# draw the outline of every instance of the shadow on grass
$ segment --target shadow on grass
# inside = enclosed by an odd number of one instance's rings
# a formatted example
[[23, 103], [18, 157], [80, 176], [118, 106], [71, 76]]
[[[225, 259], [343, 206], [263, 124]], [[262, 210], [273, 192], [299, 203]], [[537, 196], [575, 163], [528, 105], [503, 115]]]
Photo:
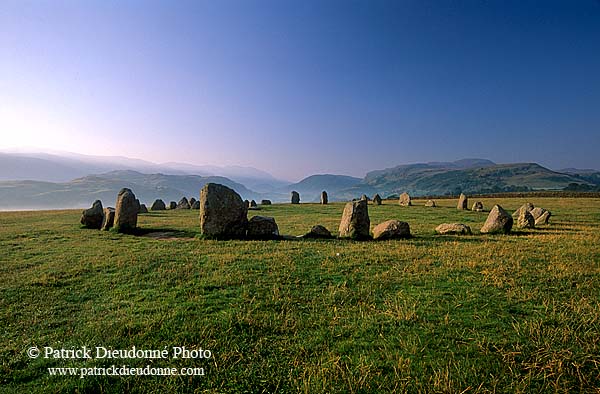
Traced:
[[127, 234], [138, 236], [142, 236], [157, 239], [191, 239], [195, 238], [199, 234], [195, 231], [189, 230], [185, 230], [166, 228], [139, 227], [131, 231]]

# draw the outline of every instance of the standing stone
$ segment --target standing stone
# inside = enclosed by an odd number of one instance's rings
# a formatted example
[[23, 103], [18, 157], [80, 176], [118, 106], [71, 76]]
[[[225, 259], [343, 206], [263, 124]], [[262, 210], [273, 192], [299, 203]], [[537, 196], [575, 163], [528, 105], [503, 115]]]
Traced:
[[299, 204], [300, 202], [300, 196], [298, 192], [294, 191], [292, 191], [291, 194], [291, 204]]
[[436, 207], [436, 204], [434, 200], [429, 199], [429, 200], [426, 201], [425, 206], [426, 207]]
[[192, 196], [189, 200], [189, 204], [191, 208], [197, 200], [193, 197]]
[[246, 235], [246, 231], [248, 222], [247, 217], [247, 208], [240, 195], [233, 190], [221, 184], [206, 183], [200, 192], [200, 225], [202, 234], [209, 237], [222, 238], [242, 238]]
[[340, 223], [339, 230], [340, 237], [358, 239], [366, 239], [370, 238], [369, 232], [370, 228], [370, 221], [368, 213], [368, 206], [367, 201], [361, 200], [347, 203], [344, 209], [342, 218]]
[[365, 195], [367, 194], [363, 194], [360, 199], [360, 200], [367, 201], [368, 203], [369, 199], [368, 196]]
[[376, 205], [380, 205], [382, 204], [382, 200], [378, 193], [373, 196], [373, 204]]
[[190, 205], [189, 202], [186, 197], [183, 197], [178, 203], [176, 206], [176, 209], [190, 209]]
[[80, 219], [80, 222], [84, 227], [94, 229], [100, 229], [104, 218], [104, 214], [102, 204], [100, 200], [96, 200], [93, 204], [91, 208], [82, 211], [82, 215]]
[[263, 199], [262, 201], [261, 199], [261, 205], [271, 205], [272, 203], [271, 201], [267, 199]]
[[[534, 210], [535, 208], [533, 204], [529, 202], [528, 202], [524, 204], [513, 213], [512, 217], [515, 219], [517, 219], [520, 215], [522, 211], [526, 211], [530, 212]], [[535, 220], [535, 215], [534, 218]]]
[[129, 188], [124, 188], [118, 193], [115, 211], [114, 226], [117, 232], [128, 232], [134, 230], [137, 226], [137, 217], [139, 209], [134, 193]]
[[408, 223], [395, 220], [388, 220], [374, 227], [373, 232], [373, 239], [377, 240], [394, 239], [411, 238], [410, 228]]
[[461, 193], [458, 201], [457, 208], [457, 209], [462, 210], [467, 210], [468, 208], [468, 199], [466, 195], [462, 193]]
[[484, 207], [482, 202], [480, 201], [478, 201], [474, 203], [472, 207], [472, 211], [478, 212], [482, 212], [484, 211]]
[[530, 211], [534, 219], [535, 220], [536, 220], [546, 211], [545, 209], [540, 207], [537, 207], [530, 210]]
[[115, 210], [115, 209], [111, 207], [108, 207], [104, 209], [104, 221], [103, 219], [101, 230], [107, 231], [108, 230], [114, 226]]
[[138, 213], [148, 213], [148, 210], [145, 204], [140, 204], [139, 211]]
[[200, 209], [200, 204], [199, 200], [195, 200], [193, 204], [191, 205], [191, 209], [198, 210]]
[[328, 195], [326, 191], [323, 191], [321, 192], [320, 203], [324, 205], [328, 204]]
[[152, 212], [153, 211], [158, 210], [165, 210], [166, 208], [164, 201], [160, 199], [156, 199], [158, 200], [155, 200], [151, 207]]
[[410, 206], [412, 205], [410, 196], [406, 191], [399, 196], [399, 205], [404, 206]]
[[325, 239], [333, 237], [331, 233], [328, 229], [321, 225], [314, 225], [309, 232], [302, 236], [304, 238], [325, 238]]
[[135, 199], [138, 212], [139, 213], [140, 213], [141, 207], [141, 205], [139, 199], [135, 198], [137, 199]]
[[532, 215], [529, 211], [525, 210], [522, 210], [519, 215], [517, 219], [517, 227], [520, 228], [534, 228], [535, 226], [535, 221]]
[[468, 235], [472, 234], [470, 226], [460, 223], [443, 223], [436, 227], [435, 231], [440, 234], [451, 234], [464, 235]]
[[497, 232], [509, 233], [512, 228], [513, 223], [513, 219], [500, 205], [495, 205], [490, 212], [483, 226], [480, 231], [482, 233], [499, 233]]
[[177, 208], [177, 203], [175, 201], [171, 201], [169, 204], [169, 209], [172, 210]]
[[257, 204], [255, 200], [251, 200], [249, 204], [249, 207], [257, 207]]
[[547, 210], [545, 210], [535, 221], [535, 225], [537, 226], [544, 225], [548, 225], [549, 223], [549, 219], [551, 216], [551, 212]]
[[273, 217], [253, 216], [248, 222], [247, 233], [247, 237], [251, 239], [275, 239], [279, 238], [279, 234], [278, 227]]
[[246, 208], [249, 208], [250, 206], [250, 201], [248, 200], [244, 200], [244, 204]]

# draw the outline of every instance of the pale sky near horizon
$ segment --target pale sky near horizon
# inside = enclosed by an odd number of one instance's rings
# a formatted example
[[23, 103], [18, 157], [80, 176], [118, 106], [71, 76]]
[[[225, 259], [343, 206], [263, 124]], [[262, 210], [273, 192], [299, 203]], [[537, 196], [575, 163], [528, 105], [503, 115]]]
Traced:
[[198, 164], [255, 166], [283, 179], [296, 180], [317, 172], [361, 176], [368, 171], [410, 162], [447, 161], [470, 157], [487, 158], [497, 162], [536, 162], [554, 169], [569, 167], [600, 168], [600, 1], [449, 1], [254, 1], [133, 1], [1, 0], [0, 9], [0, 149], [24, 146], [97, 155], [119, 155], [159, 162], [175, 161]]

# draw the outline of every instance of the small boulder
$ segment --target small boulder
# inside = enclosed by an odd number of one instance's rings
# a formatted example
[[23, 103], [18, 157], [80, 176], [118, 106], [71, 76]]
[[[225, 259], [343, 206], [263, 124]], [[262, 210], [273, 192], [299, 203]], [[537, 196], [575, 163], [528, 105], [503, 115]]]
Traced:
[[410, 228], [408, 223], [395, 220], [389, 220], [375, 226], [373, 230], [373, 239], [377, 240], [394, 239], [411, 238]]
[[300, 196], [298, 192], [294, 191], [292, 191], [291, 194], [291, 204], [299, 204], [300, 202]]
[[461, 193], [458, 200], [457, 209], [462, 210], [467, 210], [468, 208], [468, 200], [467, 196], [463, 193]]
[[93, 204], [91, 208], [82, 211], [82, 215], [80, 219], [80, 222], [84, 227], [94, 229], [100, 229], [102, 225], [104, 218], [103, 206], [100, 200], [96, 200]]
[[382, 200], [379, 194], [375, 194], [372, 199], [374, 205], [380, 205], [382, 204]]
[[186, 197], [183, 197], [178, 203], [176, 206], [176, 209], [189, 209], [191, 208], [189, 202]]
[[484, 211], [484, 207], [482, 202], [480, 201], [478, 201], [474, 203], [472, 207], [472, 211], [478, 212], [482, 212]]
[[177, 203], [175, 201], [171, 201], [169, 204], [169, 209], [172, 210], [176, 209], [177, 207]]
[[257, 204], [255, 200], [251, 200], [249, 204], [249, 207], [253, 207], [253, 208], [257, 207]]
[[145, 204], [140, 204], [139, 212], [137, 213], [148, 213], [148, 210]]
[[408, 193], [404, 192], [399, 197], [399, 205], [404, 206], [410, 206], [412, 205], [410, 196]]
[[278, 227], [273, 217], [253, 216], [248, 222], [247, 233], [247, 237], [251, 239], [275, 239], [279, 238], [279, 234]]
[[224, 185], [212, 183], [208, 183], [201, 189], [200, 196], [200, 226], [202, 234], [209, 237], [220, 238], [242, 238], [246, 235], [246, 231], [248, 222], [247, 217], [247, 208], [238, 193]]
[[191, 209], [198, 210], [200, 209], [200, 202], [199, 200], [195, 200], [193, 204], [191, 205]]
[[153, 211], [160, 210], [165, 210], [166, 208], [166, 206], [163, 200], [159, 199], [155, 200], [150, 209]]
[[103, 219], [101, 230], [106, 231], [113, 227], [114, 225], [115, 212], [115, 208], [109, 207], [108, 207], [104, 209], [104, 221]]
[[344, 209], [339, 228], [339, 236], [343, 238], [364, 239], [370, 238], [369, 232], [370, 228], [370, 221], [368, 213], [368, 206], [367, 201], [362, 200], [347, 203]]
[[529, 211], [525, 210], [521, 210], [516, 222], [518, 228], [534, 228], [535, 226], [535, 221], [532, 215]]
[[328, 229], [321, 225], [314, 225], [309, 232], [302, 236], [304, 238], [325, 238], [323, 239], [331, 238], [333, 237], [331, 233]]
[[138, 203], [133, 192], [129, 188], [124, 188], [118, 193], [115, 210], [114, 227], [117, 232], [129, 232], [133, 230], [137, 227], [137, 217], [139, 210]]
[[513, 223], [513, 219], [500, 205], [495, 205], [490, 212], [483, 226], [480, 231], [482, 233], [508, 233], [511, 231]]
[[434, 200], [429, 199], [429, 200], [426, 201], [425, 206], [426, 207], [436, 207], [436, 204]]
[[472, 234], [470, 226], [460, 223], [443, 223], [436, 227], [435, 231], [440, 234], [449, 234], [464, 235], [468, 235]]
[[328, 195], [326, 191], [323, 191], [321, 192], [320, 203], [324, 205], [328, 204]]
[[271, 200], [266, 199], [262, 199], [264, 200], [261, 200], [261, 205], [270, 205], [272, 204]]

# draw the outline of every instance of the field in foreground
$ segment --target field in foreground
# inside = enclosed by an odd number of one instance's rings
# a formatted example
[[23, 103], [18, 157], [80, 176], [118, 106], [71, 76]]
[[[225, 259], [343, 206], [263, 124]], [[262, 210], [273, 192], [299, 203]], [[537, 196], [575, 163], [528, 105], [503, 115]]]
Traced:
[[[213, 241], [199, 239], [198, 211], [167, 211], [140, 215], [139, 225], [151, 234], [136, 236], [81, 229], [78, 223], [80, 211], [0, 212], [0, 392], [306, 392], [372, 393], [393, 392], [600, 392], [600, 199], [535, 198], [530, 201], [553, 212], [550, 227], [492, 236], [477, 233], [488, 213], [457, 211], [456, 200], [439, 200], [439, 208], [400, 207], [392, 203], [369, 208], [372, 226], [390, 218], [409, 222], [415, 239], [366, 243], [337, 240], [271, 241]], [[125, 359], [61, 360], [27, 357], [27, 349], [33, 346], [61, 348], [102, 347], [116, 349], [171, 349], [174, 345], [212, 350], [211, 359]], [[282, 234], [299, 235], [318, 223], [336, 231], [344, 204], [291, 206], [275, 205], [250, 213], [275, 217]], [[49, 376], [48, 367], [107, 367], [112, 364], [133, 366], [204, 367], [204, 376], [167, 377]], [[475, 230], [472, 236], [437, 236], [433, 229], [441, 222], [463, 222]], [[511, 212], [526, 201], [522, 199], [482, 200], [487, 209], [497, 202]]]

